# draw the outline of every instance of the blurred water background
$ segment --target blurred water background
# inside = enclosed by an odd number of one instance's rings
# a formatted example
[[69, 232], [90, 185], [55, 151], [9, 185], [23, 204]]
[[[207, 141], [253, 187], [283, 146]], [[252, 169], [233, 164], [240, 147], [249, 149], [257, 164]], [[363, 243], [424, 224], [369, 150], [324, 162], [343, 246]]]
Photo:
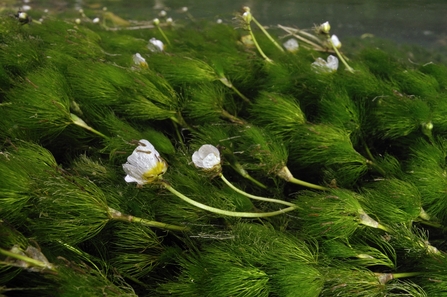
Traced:
[[29, 0], [15, 1], [5, 0], [18, 7], [25, 5], [47, 9], [51, 12], [83, 8], [101, 9], [104, 7], [125, 19], [150, 20], [157, 16], [161, 10], [165, 10], [168, 16], [172, 15], [175, 19], [186, 18], [187, 14], [182, 14], [181, 9], [187, 6], [189, 14], [195, 18], [203, 18], [211, 20], [216, 20], [220, 19], [230, 24], [235, 12], [240, 10], [244, 6], [249, 6], [254, 16], [264, 25], [275, 25], [279, 24], [301, 28], [308, 28], [329, 20], [333, 28], [331, 31], [342, 39], [346, 37], [358, 37], [364, 34], [370, 34], [382, 38], [390, 39], [400, 43], [409, 43], [421, 45], [425, 47], [442, 47], [447, 46], [447, 0], [315, 0], [311, 1], [305, 0], [200, 0], [74, 0], [67, 1], [59, 0]]

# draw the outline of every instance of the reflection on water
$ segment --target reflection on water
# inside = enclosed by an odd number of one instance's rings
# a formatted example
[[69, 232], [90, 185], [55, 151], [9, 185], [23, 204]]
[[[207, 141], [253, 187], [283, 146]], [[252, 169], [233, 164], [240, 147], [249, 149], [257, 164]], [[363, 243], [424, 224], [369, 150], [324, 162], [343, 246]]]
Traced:
[[196, 18], [204, 18], [212, 20], [222, 19], [226, 22], [232, 22], [233, 13], [245, 5], [249, 6], [256, 18], [264, 24], [274, 25], [279, 24], [304, 28], [309, 28], [315, 23], [330, 21], [335, 33], [342, 38], [348, 36], [358, 36], [367, 33], [405, 43], [415, 43], [426, 46], [441, 45], [447, 45], [447, 1], [443, 0], [337, 0], [316, 0], [312, 1], [304, 0], [247, 0], [243, 1], [229, 0], [129, 0], [125, 1], [121, 0], [80, 0], [62, 1], [58, 0], [38, 1], [28, 0], [29, 5], [41, 6], [50, 9], [55, 8], [59, 9], [66, 8], [72, 9], [86, 7], [101, 9], [104, 5], [111, 11], [125, 18], [143, 20], [149, 20], [157, 16], [160, 10], [165, 10], [176, 17], [187, 17], [179, 13], [182, 7], [188, 7], [190, 14]]

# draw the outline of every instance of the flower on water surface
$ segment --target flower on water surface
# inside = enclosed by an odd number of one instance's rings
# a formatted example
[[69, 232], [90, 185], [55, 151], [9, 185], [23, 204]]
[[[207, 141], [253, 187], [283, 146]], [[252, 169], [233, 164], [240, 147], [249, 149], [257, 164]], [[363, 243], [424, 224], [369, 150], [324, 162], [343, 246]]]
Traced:
[[139, 185], [142, 185], [153, 182], [160, 178], [167, 170], [167, 164], [149, 141], [143, 139], [139, 141], [139, 145], [127, 159], [127, 163], [123, 164], [123, 168], [126, 174], [125, 181], [129, 183], [135, 182]]
[[338, 65], [339, 63], [338, 58], [332, 55], [329, 55], [326, 62], [325, 60], [321, 58], [317, 58], [315, 62], [313, 62], [311, 66], [314, 71], [321, 73], [330, 73], [335, 71], [338, 69]]
[[220, 151], [214, 146], [209, 144], [205, 144], [200, 147], [198, 151], [195, 151], [192, 156], [192, 160], [194, 164], [197, 168], [200, 168], [208, 171], [213, 170], [220, 170], [221, 164]]

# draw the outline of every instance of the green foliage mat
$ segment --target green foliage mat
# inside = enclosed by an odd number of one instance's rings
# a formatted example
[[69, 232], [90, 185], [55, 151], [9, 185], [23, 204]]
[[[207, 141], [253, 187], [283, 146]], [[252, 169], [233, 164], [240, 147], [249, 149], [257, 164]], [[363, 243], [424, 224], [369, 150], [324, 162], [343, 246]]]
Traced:
[[[447, 69], [443, 56], [417, 47], [398, 46], [382, 40], [352, 40], [344, 44], [338, 71], [322, 71], [310, 65], [318, 59], [338, 54], [330, 46], [324, 49], [300, 42], [299, 51], [282, 51], [252, 23], [253, 31], [246, 31], [247, 27], [201, 21], [133, 27], [110, 27], [109, 23], [96, 24], [85, 17], [76, 22], [71, 17], [47, 18], [40, 23], [6, 14], [0, 17], [0, 296], [426, 296], [447, 296], [447, 170]], [[169, 166], [162, 181], [140, 186], [125, 182], [122, 165], [142, 138], [151, 142]], [[195, 168], [190, 156], [205, 143], [219, 148], [223, 171], [210, 173]], [[231, 216], [201, 209], [178, 198], [177, 192], [213, 209], [253, 214], [251, 218]], [[286, 32], [273, 27], [270, 32], [276, 42], [284, 43]], [[162, 52], [148, 42], [152, 37], [165, 42]], [[125, 21], [109, 12], [108, 19], [115, 23]], [[307, 33], [322, 41], [326, 35]], [[262, 219], [262, 213], [277, 213]], [[253, 41], [262, 48], [263, 58]], [[137, 52], [144, 60], [134, 58]]]

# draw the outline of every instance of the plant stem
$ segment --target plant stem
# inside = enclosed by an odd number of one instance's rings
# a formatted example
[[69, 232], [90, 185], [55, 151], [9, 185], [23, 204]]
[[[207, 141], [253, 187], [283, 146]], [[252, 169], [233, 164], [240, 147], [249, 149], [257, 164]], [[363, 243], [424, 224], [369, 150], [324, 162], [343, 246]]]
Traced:
[[235, 116], [231, 115], [230, 113], [223, 109], [221, 109], [221, 115], [222, 117], [227, 119], [234, 123], [242, 125], [244, 125], [247, 123], [244, 120], [240, 119]]
[[422, 274], [421, 272], [408, 272], [406, 273], [375, 273], [380, 283], [384, 285], [385, 284], [389, 281], [395, 279], [410, 277], [415, 276]]
[[332, 46], [332, 47], [336, 53], [339, 58], [345, 66], [349, 72], [354, 73], [354, 69], [349, 66], [342, 55], [340, 53], [337, 48], [333, 43], [330, 37], [328, 37], [328, 41]]
[[[314, 47], [313, 48], [313, 49], [319, 51], [325, 51], [323, 47], [321, 45], [317, 44], [316, 43], [309, 40], [308, 39], [294, 33], [291, 28], [279, 25], [277, 26], [282, 29], [291, 35], [304, 42]], [[314, 38], [316, 37], [303, 31], [297, 29], [293, 29], [297, 33], [306, 34], [304, 35], [308, 36], [312, 38]], [[319, 40], [316, 41], [320, 42]]]
[[247, 217], [254, 218], [269, 217], [278, 215], [295, 210], [298, 207], [292, 206], [287, 208], [272, 212], [257, 213], [245, 212], [237, 212], [224, 210], [212, 207], [201, 203], [191, 199], [187, 197], [173, 188], [165, 182], [161, 184], [169, 191], [184, 201], [201, 209], [214, 213], [227, 216], [236, 217]]
[[86, 124], [84, 120], [83, 120], [77, 116], [71, 113], [70, 112], [70, 117], [72, 121], [72, 123], [83, 128], [96, 134], [106, 139], [108, 138], [107, 136], [98, 131], [91, 127]]
[[284, 166], [277, 174], [278, 176], [282, 178], [288, 182], [294, 183], [306, 187], [325, 191], [330, 189], [328, 188], [310, 183], [300, 180], [295, 178], [290, 171], [287, 166]]
[[231, 163], [231, 166], [242, 176], [247, 179], [251, 181], [258, 186], [262, 188], [267, 189], [267, 186], [266, 186], [249, 175], [249, 174], [242, 166], [239, 162], [235, 161]]
[[250, 24], [248, 24], [247, 27], [248, 30], [250, 35], [252, 38], [253, 42], [255, 45], [258, 51], [263, 58], [268, 62], [272, 64], [273, 64], [273, 61], [265, 55], [265, 54], [260, 47], [252, 31]]
[[374, 228], [380, 229], [387, 232], [390, 232], [389, 228], [381, 224], [372, 218], [362, 210], [359, 211], [360, 222], [361, 224]]
[[166, 41], [169, 46], [171, 46], [171, 44], [169, 40], [162, 29], [157, 23], [156, 25], [155, 25], [163, 37]]
[[269, 202], [283, 204], [289, 206], [296, 207], [298, 208], [295, 204], [285, 201], [277, 199], [263, 197], [250, 194], [245, 192], [246, 191], [241, 190], [233, 185], [233, 184], [226, 179], [222, 173], [220, 173], [219, 176], [229, 187], [238, 193], [252, 199]]
[[271, 36], [259, 22], [252, 16], [252, 20], [261, 30], [269, 39], [280, 51], [285, 52], [284, 50]]
[[[31, 266], [38, 267], [44, 269], [48, 269], [54, 271], [55, 271], [54, 267], [50, 264], [37, 260], [27, 256], [4, 250], [0, 248], [0, 254], [12, 258], [28, 263]], [[3, 265], [6, 262], [2, 262]]]
[[249, 100], [245, 95], [244, 95], [235, 87], [234, 86], [225, 76], [220, 76], [219, 79], [223, 84], [230, 88], [246, 102], [251, 104], [250, 98]]
[[188, 231], [189, 229], [188, 227], [182, 226], [173, 225], [145, 219], [129, 215], [123, 214], [119, 211], [109, 207], [108, 210], [109, 217], [114, 220], [130, 222], [141, 223], [140, 224], [152, 227], [177, 231]]

